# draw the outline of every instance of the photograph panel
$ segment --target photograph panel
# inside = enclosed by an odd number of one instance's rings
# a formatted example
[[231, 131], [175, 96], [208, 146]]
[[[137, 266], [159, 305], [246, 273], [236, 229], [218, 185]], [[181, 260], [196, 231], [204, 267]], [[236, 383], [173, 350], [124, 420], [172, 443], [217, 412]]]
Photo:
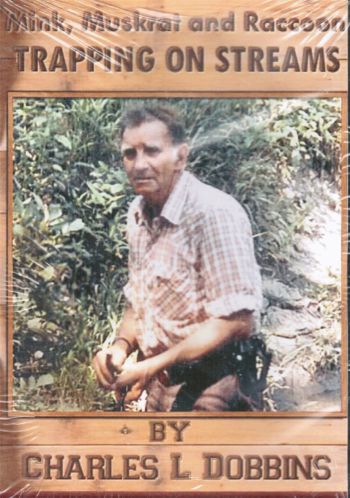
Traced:
[[[121, 147], [125, 134], [121, 134], [122, 118], [129, 109], [160, 104], [173, 108], [182, 120], [188, 147], [186, 170], [197, 179], [235, 199], [242, 206], [251, 226], [255, 257], [262, 277], [262, 306], [233, 305], [231, 312], [254, 311], [256, 337], [263, 337], [268, 353], [254, 355], [253, 375], [255, 380], [267, 375], [258, 412], [341, 412], [341, 301], [340, 274], [341, 240], [340, 171], [342, 118], [341, 98], [230, 98], [220, 99], [192, 98], [148, 99], [104, 98], [13, 98], [13, 298], [14, 308], [13, 331], [13, 394], [15, 410], [34, 412], [143, 412], [147, 407], [147, 385], [138, 400], [117, 399], [113, 390], [104, 390], [99, 387], [92, 363], [96, 353], [111, 346], [119, 336], [120, 326], [127, 305], [125, 291], [131, 267], [127, 237], [127, 213], [135, 198], [135, 186], [142, 192], [141, 183], [149, 180], [145, 177], [130, 186]], [[181, 327], [161, 324], [171, 342], [160, 341], [161, 331], [156, 336], [158, 344], [131, 353], [127, 361], [131, 368], [144, 355], [157, 356], [191, 335], [193, 326], [214, 318], [229, 318], [230, 311], [214, 311], [204, 284], [203, 307], [197, 309], [183, 336]], [[187, 300], [185, 272], [194, 267], [201, 279], [201, 254], [195, 262], [186, 260], [187, 268], [179, 267], [173, 271], [173, 294], [160, 295], [161, 304], [180, 293], [182, 300]], [[221, 261], [219, 247], [215, 245], [209, 265], [214, 274]], [[224, 266], [222, 278], [234, 287], [236, 280], [234, 267], [231, 275]], [[164, 318], [175, 322], [189, 303], [179, 303], [175, 315]], [[159, 269], [163, 261], [160, 254], [156, 254], [152, 264]], [[159, 322], [158, 312], [153, 312], [152, 332]], [[231, 255], [230, 238], [224, 238], [226, 251]], [[221, 362], [226, 356], [214, 357], [214, 366]], [[266, 372], [267, 356], [271, 353], [271, 364]], [[230, 411], [247, 411], [240, 405]], [[165, 386], [169, 379], [156, 379]], [[199, 399], [202, 393], [199, 386], [195, 395]], [[244, 246], [241, 250], [243, 263], [246, 255]], [[204, 368], [215, 370], [210, 362]], [[207, 190], [210, 198], [217, 191]], [[197, 242], [195, 252], [204, 241]], [[162, 185], [168, 187], [167, 177]]]

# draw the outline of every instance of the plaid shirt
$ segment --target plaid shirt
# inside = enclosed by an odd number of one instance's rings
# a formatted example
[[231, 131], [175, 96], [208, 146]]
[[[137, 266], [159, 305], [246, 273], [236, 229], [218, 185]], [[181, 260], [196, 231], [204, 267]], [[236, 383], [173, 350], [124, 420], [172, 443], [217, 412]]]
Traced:
[[123, 290], [135, 313], [138, 325], [136, 333], [140, 348], [146, 357], [158, 354], [179, 342], [198, 329], [202, 323], [212, 317], [223, 318], [241, 310], [250, 310], [258, 313], [261, 306], [261, 278], [255, 258], [250, 223], [244, 210], [234, 198], [214, 188], [204, 184], [187, 172], [183, 172], [165, 204], [159, 217], [154, 218], [151, 227], [145, 215], [145, 201], [140, 195], [131, 204], [128, 215], [129, 267], [129, 281]]

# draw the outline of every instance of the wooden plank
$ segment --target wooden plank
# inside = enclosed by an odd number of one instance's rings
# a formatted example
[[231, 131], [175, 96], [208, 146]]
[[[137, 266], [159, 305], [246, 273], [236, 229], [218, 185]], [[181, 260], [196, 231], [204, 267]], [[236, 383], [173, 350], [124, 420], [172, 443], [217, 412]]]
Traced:
[[219, 446], [206, 446], [190, 447], [170, 445], [166, 447], [151, 447], [147, 446], [108, 448], [101, 446], [34, 447], [30, 448], [17, 446], [2, 448], [2, 474], [7, 477], [2, 482], [7, 482], [12, 493], [24, 488], [31, 492], [66, 491], [97, 491], [101, 492], [116, 491], [138, 491], [142, 488], [143, 492], [169, 491], [226, 492], [278, 491], [291, 492], [345, 492], [347, 487], [346, 472], [346, 448], [342, 446], [290, 446], [286, 448], [279, 446], [257, 446], [253, 448], [236, 445], [224, 448]]
[[341, 152], [342, 156], [341, 161], [341, 207], [342, 211], [341, 216], [342, 237], [341, 244], [341, 308], [342, 342], [342, 380], [342, 405], [344, 411], [348, 406], [348, 383], [347, 368], [344, 368], [347, 363], [348, 345], [347, 340], [348, 318], [347, 314], [348, 292], [348, 286], [347, 282], [348, 274], [348, 190], [348, 113], [348, 98], [342, 99], [342, 143]]
[[[7, 78], [7, 74], [2, 71], [2, 61], [0, 67], [0, 117], [1, 115], [0, 124], [0, 149], [1, 153], [7, 152], [7, 94], [7, 90], [9, 83]], [[0, 175], [1, 181], [5, 181], [6, 175], [6, 170], [1, 169], [5, 166], [1, 159], [1, 164]], [[15, 76], [9, 75], [10, 80], [14, 80]]]
[[[54, 30], [50, 11], [45, 12], [50, 23], [48, 31], [37, 28], [37, 17], [33, 17], [34, 27], [26, 31], [12, 23], [4, 40], [3, 54], [7, 59], [3, 64], [7, 80], [14, 90], [63, 90], [82, 91], [91, 89], [111, 91], [117, 87], [121, 90], [188, 90], [253, 91], [257, 89], [272, 91], [346, 91], [347, 71], [347, 38], [343, 29], [346, 24], [346, 5], [331, 9], [325, 1], [304, 3], [301, 11], [299, 3], [285, 2], [282, 11], [279, 5], [267, 4], [262, 9], [250, 3], [238, 4], [234, 8], [227, 2], [219, 6], [213, 2], [198, 6], [194, 16], [193, 7], [171, 1], [163, 3], [155, 2], [142, 6], [132, 2], [129, 8], [104, 5], [102, 19], [93, 27], [93, 21], [101, 6], [93, 1], [82, 3], [76, 0], [71, 3], [57, 2], [57, 10], [61, 7], [66, 29]], [[134, 13], [145, 17], [146, 21], [166, 16], [173, 21], [170, 31], [163, 32], [153, 25], [140, 25]], [[132, 70], [124, 65], [126, 54], [118, 61], [113, 54], [113, 47], [121, 47], [132, 52]], [[16, 16], [22, 10], [28, 17], [30, 2], [22, 1], [10, 11]], [[199, 68], [188, 53], [192, 50], [198, 58], [199, 50], [203, 50], [203, 61]], [[294, 49], [298, 61], [295, 66], [282, 67]], [[82, 48], [82, 60], [75, 64], [71, 46]], [[118, 19], [119, 27], [112, 30], [107, 27], [107, 19]], [[61, 64], [51, 64], [57, 47], [60, 51]], [[142, 64], [136, 53], [142, 47], [146, 47], [145, 58]], [[103, 50], [99, 61], [95, 51], [89, 52], [91, 46]], [[242, 47], [241, 55], [232, 52], [231, 47]], [[131, 29], [125, 30], [123, 21], [127, 16]], [[307, 54], [311, 49], [313, 61], [306, 64]], [[254, 61], [259, 49], [262, 55], [261, 62]], [[331, 25], [335, 18], [345, 25]], [[323, 18], [330, 25], [319, 28]], [[88, 11], [90, 18], [84, 25], [83, 19]], [[263, 23], [263, 19], [270, 19], [270, 24]], [[215, 26], [206, 24], [209, 18]], [[169, 52], [175, 47], [175, 52], [172, 57]], [[18, 64], [12, 59], [17, 54]], [[296, 27], [289, 22], [297, 20]], [[40, 63], [36, 55], [40, 52]], [[73, 30], [67, 33], [68, 26]], [[4, 24], [6, 15], [2, 14]], [[329, 54], [334, 49], [333, 57]], [[297, 31], [290, 30], [294, 26]]]
[[[1, 378], [0, 387], [0, 398], [1, 402], [0, 409], [0, 420], [3, 419], [8, 407], [7, 404], [7, 391], [5, 381], [6, 377], [7, 359], [7, 336], [6, 332], [7, 326], [7, 282], [6, 278], [7, 272], [6, 258], [7, 252], [7, 236], [6, 238], [7, 225], [6, 214], [2, 213], [0, 215], [0, 275], [2, 275], [0, 286], [0, 380]], [[0, 429], [0, 442], [3, 435]]]
[[6, 214], [7, 212], [7, 152], [5, 151], [1, 151], [0, 149], [0, 215]]
[[157, 91], [126, 91], [29, 91], [18, 92], [16, 91], [10, 91], [8, 95], [10, 99], [19, 98], [118, 98], [122, 99], [127, 98], [196, 98], [200, 99], [203, 98], [213, 99], [218, 98], [225, 98], [229, 99], [238, 98], [328, 98], [346, 98], [347, 93], [343, 91], [339, 92], [317, 91], [310, 93], [296, 91], [280, 91], [276, 92], [266, 91], [243, 92], [225, 91], [220, 92], [214, 91], [208, 91], [202, 92], [190, 91], [182, 92], [161, 90]]
[[7, 296], [6, 294], [7, 284], [6, 278], [7, 272], [7, 217], [6, 213], [0, 213], [0, 274], [2, 277], [1, 283], [0, 304], [0, 316], [5, 318], [6, 314]]
[[[136, 417], [130, 418], [119, 418], [117, 413], [113, 419], [100, 418], [92, 419], [73, 418], [59, 419], [38, 419], [30, 416], [22, 417], [18, 414], [17, 418], [3, 420], [2, 424], [6, 437], [2, 444], [55, 445], [96, 444], [115, 445], [135, 445], [172, 444], [176, 439], [176, 432], [170, 424], [177, 421], [177, 427], [182, 427], [185, 422], [189, 423], [183, 431], [183, 439], [187, 445], [195, 445], [202, 444], [204, 439], [209, 445], [216, 444], [228, 445], [232, 443], [245, 445], [298, 444], [316, 444], [321, 445], [332, 444], [337, 445], [346, 444], [347, 432], [347, 419], [317, 419], [313, 418], [291, 419], [249, 419], [243, 418], [231, 420], [227, 419], [212, 420], [208, 419], [198, 419], [193, 417], [181, 418], [159, 418], [140, 419]], [[157, 440], [152, 440], [155, 430]]]

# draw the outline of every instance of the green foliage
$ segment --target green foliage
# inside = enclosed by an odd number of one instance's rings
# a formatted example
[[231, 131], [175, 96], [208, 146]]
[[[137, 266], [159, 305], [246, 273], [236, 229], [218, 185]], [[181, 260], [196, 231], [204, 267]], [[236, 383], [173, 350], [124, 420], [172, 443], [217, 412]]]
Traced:
[[[54, 410], [74, 408], [80, 410], [112, 409], [111, 395], [103, 393], [97, 388], [90, 365], [95, 348], [116, 333], [124, 305], [122, 289], [126, 282], [128, 249], [125, 239], [125, 223], [127, 208], [133, 196], [122, 167], [118, 146], [118, 129], [120, 118], [125, 108], [138, 103], [130, 99], [15, 99], [14, 114], [13, 237], [14, 291], [14, 367], [17, 408]], [[235, 196], [248, 212], [254, 231], [258, 262], [267, 273], [281, 273], [291, 254], [295, 238], [303, 229], [310, 208], [308, 204], [298, 205], [287, 194], [293, 174], [306, 168], [318, 175], [330, 173], [337, 179], [339, 159], [340, 99], [170, 99], [183, 117], [192, 149], [188, 167], [201, 179]]]
[[258, 261], [261, 267], [272, 273], [280, 272], [283, 265], [289, 260], [293, 247], [292, 239], [302, 228], [305, 217], [313, 206], [306, 204], [301, 208], [287, 194], [293, 175], [306, 169], [318, 175], [329, 172], [336, 178], [339, 172], [340, 114], [339, 99], [278, 99], [263, 100], [257, 99], [238, 99], [222, 102], [219, 106], [215, 100], [202, 100], [194, 107], [189, 100], [185, 103], [185, 118], [187, 122], [191, 141], [191, 151], [189, 168], [204, 181], [234, 196], [247, 209], [255, 234], [255, 246]]
[[[110, 333], [109, 321], [122, 311], [122, 288], [126, 281], [127, 265], [127, 248], [124, 235], [125, 217], [131, 194], [113, 142], [115, 133], [113, 101], [76, 100], [71, 102], [56, 100], [18, 100], [16, 107], [14, 127], [15, 139], [14, 162], [14, 244], [13, 253], [16, 303], [14, 348], [16, 373], [19, 377], [59, 370], [69, 351], [82, 361], [90, 365], [93, 351]], [[102, 160], [108, 160], [112, 167]]]

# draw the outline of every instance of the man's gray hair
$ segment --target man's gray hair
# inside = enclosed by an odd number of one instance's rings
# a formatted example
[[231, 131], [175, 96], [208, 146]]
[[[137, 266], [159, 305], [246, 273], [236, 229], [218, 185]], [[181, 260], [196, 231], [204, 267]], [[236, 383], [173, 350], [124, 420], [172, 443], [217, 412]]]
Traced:
[[186, 142], [186, 135], [181, 118], [173, 108], [160, 104], [155, 104], [153, 105], [144, 105], [132, 108], [126, 111], [121, 120], [120, 135], [122, 139], [125, 129], [131, 129], [139, 126], [142, 124], [158, 120], [164, 123], [168, 130], [171, 140], [174, 145]]

